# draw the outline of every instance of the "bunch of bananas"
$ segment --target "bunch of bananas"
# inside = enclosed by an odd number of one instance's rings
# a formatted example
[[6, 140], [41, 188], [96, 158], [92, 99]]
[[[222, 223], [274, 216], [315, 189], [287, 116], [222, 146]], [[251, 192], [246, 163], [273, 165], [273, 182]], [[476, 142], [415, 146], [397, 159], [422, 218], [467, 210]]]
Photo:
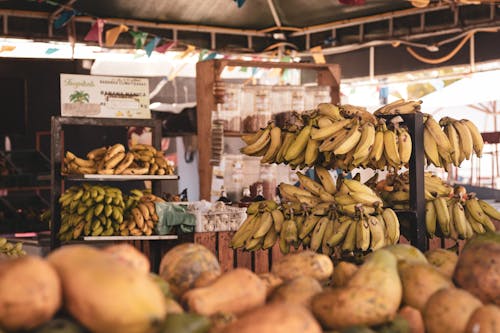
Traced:
[[154, 175], [170, 175], [174, 174], [174, 169], [173, 164], [166, 160], [162, 152], [157, 150], [151, 145], [138, 144], [132, 147], [129, 152], [125, 152], [125, 147], [121, 144], [116, 144], [109, 147], [101, 147], [90, 151], [87, 155], [87, 159], [83, 159], [68, 151], [66, 153], [63, 162], [63, 173], [68, 174], [92, 174], [115, 175], [121, 174], [124, 175], [143, 175], [147, 174]]
[[[378, 192], [384, 201], [384, 206], [391, 207], [398, 210], [403, 210], [410, 209], [409, 201], [410, 197], [410, 185], [409, 172], [405, 172], [400, 174], [393, 173], [387, 174], [386, 178], [378, 182], [375, 187]], [[438, 177], [429, 172], [424, 172], [424, 179], [425, 199], [428, 201], [440, 196], [445, 197], [449, 197], [453, 191], [453, 187], [448, 184]]]
[[26, 255], [26, 251], [23, 250], [23, 246], [22, 242], [13, 243], [9, 242], [6, 238], [0, 237], [0, 258], [5, 257], [17, 257]]
[[142, 191], [134, 189], [130, 191], [130, 194], [126, 201], [126, 210], [125, 221], [119, 227], [119, 235], [124, 236], [139, 236], [144, 235], [149, 236], [153, 234], [159, 219], [156, 209], [155, 202], [164, 202], [164, 200], [152, 194], [142, 192]]
[[283, 183], [279, 187], [282, 203], [278, 205], [272, 201], [251, 204], [247, 211], [248, 216], [234, 236], [231, 243], [233, 248], [244, 248], [248, 250], [266, 249], [271, 247], [278, 241], [281, 252], [287, 254], [292, 246], [297, 248], [301, 245], [312, 250], [331, 255], [337, 247], [346, 252], [374, 250], [388, 244], [395, 244], [399, 239], [399, 221], [394, 211], [390, 208], [382, 209], [382, 200], [372, 189], [356, 180], [343, 179], [339, 184], [338, 189], [329, 172], [325, 168], [317, 167], [316, 172], [318, 182], [299, 172], [297, 174], [302, 188]]
[[[452, 164], [458, 167], [465, 159], [469, 160], [474, 152], [478, 157], [482, 156], [484, 142], [480, 132], [473, 122], [466, 119], [458, 120], [448, 117], [444, 117], [438, 123], [431, 115], [427, 115], [424, 128], [424, 150], [428, 165], [432, 164], [438, 167], [443, 167], [448, 171]], [[444, 130], [440, 127], [443, 126]]]
[[[397, 125], [393, 120], [394, 125], [387, 126], [384, 119], [377, 120], [372, 114], [361, 108], [349, 105], [318, 104], [317, 109], [302, 114], [301, 124], [297, 123], [282, 129], [271, 122], [264, 128], [253, 134], [245, 135], [242, 138], [246, 145], [240, 152], [250, 156], [261, 156], [261, 163], [284, 163], [289, 165], [293, 168], [301, 168], [319, 165], [329, 168], [340, 168], [348, 171], [359, 166], [384, 169], [387, 165], [397, 169], [408, 162], [412, 151], [412, 145], [411, 138], [406, 127]], [[403, 120], [399, 117], [399, 123]]]
[[120, 226], [124, 220], [124, 213], [125, 205], [122, 193], [120, 189], [112, 187], [96, 185], [90, 185], [85, 183], [81, 186], [73, 186], [69, 188], [63, 193], [59, 199], [61, 206], [61, 225], [58, 236], [61, 241], [69, 241], [78, 238], [83, 235], [88, 236], [106, 236], [119, 235]]
[[474, 193], [465, 194], [465, 189], [460, 186], [455, 188], [455, 195], [449, 198], [443, 197], [438, 197], [433, 200], [426, 203], [426, 214], [425, 218], [427, 233], [431, 239], [437, 234], [441, 236], [455, 240], [462, 239], [469, 239], [475, 234], [481, 234], [490, 231], [495, 231], [496, 229], [492, 219], [496, 220], [500, 220], [500, 213], [486, 201], [478, 199]]

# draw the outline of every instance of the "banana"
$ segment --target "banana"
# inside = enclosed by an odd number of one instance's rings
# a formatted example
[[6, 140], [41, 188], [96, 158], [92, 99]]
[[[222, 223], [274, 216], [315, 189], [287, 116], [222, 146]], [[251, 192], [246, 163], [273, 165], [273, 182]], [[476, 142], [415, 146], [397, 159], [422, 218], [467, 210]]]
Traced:
[[363, 192], [371, 195], [377, 197], [377, 195], [371, 188], [360, 182], [356, 180], [350, 179], [344, 179], [343, 182], [347, 187], [348, 188], [348, 192]]
[[426, 213], [425, 217], [427, 236], [428, 234], [429, 238], [433, 238], [435, 234], [437, 221], [436, 209], [432, 201], [427, 201], [426, 204]]
[[148, 173], [149, 171], [149, 167], [141, 167], [137, 168], [128, 168], [124, 170], [123, 170], [121, 174], [126, 175], [143, 175]]
[[241, 138], [245, 143], [245, 144], [249, 145], [253, 143], [263, 134], [264, 130], [265, 129], [259, 129], [257, 132], [249, 134], [242, 135]]
[[480, 206], [484, 213], [490, 217], [492, 219], [500, 221], [500, 212], [498, 211], [492, 206], [487, 202], [483, 200], [479, 199], [478, 198], [478, 202]]
[[321, 190], [319, 196], [321, 201], [322, 201], [325, 203], [334, 203], [335, 201], [335, 197], [329, 193], [325, 190]]
[[318, 113], [321, 115], [326, 116], [332, 119], [333, 120], [342, 120], [343, 118], [340, 112], [340, 111], [339, 107], [330, 103], [319, 103], [317, 107]]
[[105, 147], [102, 147], [94, 149], [91, 151], [86, 155], [88, 159], [94, 160], [103, 158], [108, 148], [104, 146]]
[[371, 151], [370, 150], [369, 156], [369, 160], [373, 162], [379, 161], [381, 157], [382, 157], [384, 149], [384, 133], [383, 126], [385, 126], [386, 125], [381, 125], [377, 127], [377, 129]]
[[310, 167], [311, 166], [315, 163], [318, 158], [319, 154], [319, 149], [320, 141], [309, 138], [305, 151], [304, 161], [306, 165], [306, 166]]
[[104, 164], [105, 169], [113, 169], [125, 158], [126, 154], [123, 152], [119, 152], [105, 162], [105, 166]]
[[265, 235], [262, 247], [262, 249], [266, 250], [267, 249], [272, 248], [278, 239], [278, 234], [275, 228], [270, 228], [266, 235]]
[[482, 156], [482, 152], [484, 144], [484, 141], [481, 134], [479, 130], [474, 123], [469, 120], [465, 119], [460, 120], [460, 122], [467, 126], [471, 135], [473, 143], [473, 149], [477, 156], [480, 157]]
[[329, 246], [327, 242], [333, 234], [335, 230], [334, 221], [330, 219], [329, 219], [328, 223], [327, 223], [325, 231], [323, 236], [321, 248], [321, 252], [324, 254], [329, 255], [329, 256], [333, 254], [334, 249]]
[[75, 158], [71, 161], [80, 167], [87, 168], [95, 168], [95, 162], [92, 160], [86, 160], [75, 156]]
[[298, 202], [310, 208], [312, 208], [316, 206], [321, 203], [321, 199], [317, 197], [305, 196], [298, 194], [296, 194], [295, 197]]
[[259, 225], [252, 236], [254, 238], [260, 238], [265, 236], [269, 230], [269, 229], [273, 228], [273, 218], [270, 212], [265, 211], [262, 214], [259, 221]]
[[448, 138], [452, 148], [451, 155], [451, 159], [453, 163], [456, 167], [460, 167], [460, 153], [461, 149], [460, 144], [460, 139], [458, 133], [450, 121], [444, 128], [444, 131]]
[[399, 103], [396, 103], [389, 107], [385, 109], [386, 114], [406, 114], [415, 113], [415, 112], [420, 110], [420, 105], [422, 101], [406, 101], [401, 102], [397, 101]]
[[346, 136], [343, 140], [339, 142], [338, 146], [334, 147], [333, 151], [335, 155], [340, 155], [345, 154], [352, 150], [359, 142], [361, 138], [360, 126], [359, 121], [356, 121], [349, 131]]
[[[132, 153], [128, 152], [116, 167], [114, 171], [114, 174], [120, 174], [132, 164], [134, 160], [134, 156]], [[105, 164], [105, 167], [108, 169], [112, 169], [112, 168]]]
[[312, 129], [312, 125], [308, 124], [301, 129], [298, 134], [294, 139], [287, 151], [286, 151], [284, 156], [286, 161], [291, 161], [297, 158], [303, 152], [307, 145], [310, 135]]
[[308, 191], [292, 185], [284, 183], [280, 183], [278, 187], [279, 189], [280, 195], [285, 199], [291, 201], [297, 201], [296, 195], [304, 196], [313, 197], [312, 193]]
[[144, 225], [144, 218], [141, 212], [138, 208], [133, 208], [131, 211], [134, 221], [136, 225], [139, 229], [142, 229]]
[[323, 240], [324, 235], [327, 227], [327, 224], [331, 222], [328, 217], [324, 216], [325, 217], [321, 217], [315, 226], [311, 236], [310, 248], [312, 251], [316, 251], [321, 247]]
[[339, 131], [326, 139], [320, 144], [319, 149], [320, 152], [329, 152], [334, 150], [347, 136], [350, 130], [346, 128], [344, 128]]
[[382, 204], [382, 200], [377, 196], [372, 194], [373, 193], [361, 192], [349, 192], [348, 195], [349, 195], [354, 199], [356, 203], [362, 203], [362, 204], [374, 207]]
[[412, 140], [410, 135], [407, 129], [403, 128], [399, 128], [397, 132], [398, 132], [398, 150], [399, 156], [401, 160], [401, 163], [406, 164], [409, 162], [411, 156], [412, 150]]
[[351, 195], [347, 194], [337, 193], [339, 194], [335, 195], [335, 202], [339, 205], [349, 205], [356, 204], [357, 202]]
[[285, 218], [281, 210], [277, 209], [275, 209], [271, 211], [272, 218], [273, 220], [273, 224], [276, 231], [277, 232], [279, 233], [280, 232]]
[[466, 239], [468, 234], [467, 229], [468, 222], [462, 205], [459, 201], [455, 201], [453, 204], [452, 211], [453, 215], [453, 219], [452, 219], [456, 230], [458, 234], [461, 239]]
[[351, 224], [356, 223], [352, 218], [347, 218], [344, 222], [340, 223], [338, 227], [334, 232], [329, 238], [327, 241], [327, 243], [330, 247], [334, 247], [340, 244], [344, 239], [349, 229]]
[[489, 216], [485, 215], [482, 221], [480, 221], [487, 231], [496, 232], [496, 228], [494, 223], [493, 222], [490, 218]]
[[315, 166], [315, 173], [317, 177], [320, 181], [322, 185], [322, 186], [327, 192], [331, 194], [335, 194], [336, 192], [336, 185], [329, 171], [325, 168], [321, 166]]
[[356, 246], [356, 239], [357, 221], [352, 221], [349, 225], [345, 236], [343, 240], [342, 249], [344, 251], [354, 251], [354, 250]]
[[150, 212], [148, 208], [145, 203], [139, 203], [137, 206], [138, 210], [139, 209], [145, 220], [149, 220], [150, 218]]
[[458, 134], [460, 143], [460, 152], [464, 154], [465, 159], [469, 160], [472, 154], [473, 150], [473, 141], [471, 133], [469, 129], [463, 122], [459, 121], [454, 121], [452, 124]]
[[400, 227], [399, 220], [395, 212], [390, 208], [385, 208], [382, 213], [382, 215], [387, 232], [387, 240], [388, 240], [390, 244], [395, 244], [399, 241], [400, 235]]
[[298, 233], [297, 226], [294, 220], [293, 219], [289, 219], [284, 221], [281, 232], [280, 237], [283, 237], [286, 243], [289, 244], [296, 244], [298, 240]]
[[285, 162], [284, 155], [294, 140], [296, 135], [296, 133], [292, 131], [287, 131], [284, 135], [283, 143], [279, 149], [275, 158], [275, 163], [279, 164]]
[[315, 195], [319, 196], [320, 193], [325, 190], [321, 184], [317, 182], [298, 171], [297, 170], [296, 174], [298, 177], [300, 184], [308, 191]]
[[439, 124], [433, 117], [429, 115], [426, 120], [424, 125], [429, 131], [431, 135], [434, 139], [438, 147], [439, 147], [445, 152], [451, 153], [452, 149], [451, 145], [448, 139], [448, 138], [442, 130], [440, 125]]
[[392, 130], [388, 129], [384, 131], [384, 155], [389, 164], [395, 167], [399, 167], [401, 164], [401, 160], [399, 155], [399, 151], [396, 133]]
[[429, 162], [433, 164], [437, 167], [441, 166], [436, 140], [435, 140], [430, 132], [427, 128], [424, 128], [423, 135], [423, 139], [424, 149], [425, 155]]
[[375, 140], [375, 133], [376, 135], [375, 126], [371, 123], [365, 123], [362, 127], [361, 133], [361, 137], [359, 141], [353, 154], [353, 157], [355, 160], [361, 157], [368, 157], [370, 149], [373, 145]]
[[474, 232], [478, 234], [482, 234], [486, 232], [486, 230], [483, 225], [474, 219], [467, 210], [465, 210], [465, 214], [468, 221], [470, 225]]
[[370, 235], [370, 250], [374, 251], [385, 246], [386, 239], [386, 235], [385, 225], [382, 220], [374, 216], [367, 216], [366, 218], [369, 227]]
[[309, 214], [306, 218], [299, 231], [299, 235], [298, 235], [300, 239], [303, 239], [309, 235], [314, 229], [319, 220], [320, 220], [321, 216], [317, 216], [313, 214]]
[[434, 207], [435, 206], [437, 222], [438, 222], [440, 229], [443, 235], [446, 237], [450, 236], [451, 217], [449, 213], [448, 207], [447, 204], [446, 199], [442, 197], [438, 197], [433, 200]]
[[356, 248], [357, 248], [363, 251], [367, 251], [370, 245], [370, 231], [368, 223], [366, 219], [366, 218], [363, 217], [356, 221]]
[[311, 131], [310, 135], [311, 139], [316, 140], [324, 140], [334, 135], [341, 130], [346, 126], [352, 123], [352, 119], [344, 119], [339, 121], [333, 122], [333, 124], [329, 126], [317, 128], [312, 128]]
[[262, 163], [271, 163], [274, 161], [279, 149], [280, 148], [282, 143], [281, 132], [281, 128], [275, 126], [271, 128], [270, 135], [270, 143], [265, 154], [260, 161]]
[[407, 102], [403, 99], [399, 99], [395, 101], [385, 105], [381, 107], [374, 112], [374, 115], [380, 115], [391, 114], [389, 110], [393, 109], [398, 106], [401, 105], [405, 104]]
[[269, 126], [262, 132], [262, 133], [258, 139], [253, 143], [244, 147], [240, 150], [243, 154], [251, 156], [266, 148], [269, 143], [271, 139], [270, 132], [271, 130]]
[[395, 190], [397, 191], [393, 191], [388, 194], [388, 200], [393, 203], [405, 203], [409, 201], [409, 196], [410, 198], [409, 192], [401, 190]]
[[465, 201], [465, 204], [466, 208], [474, 219], [480, 222], [483, 221], [485, 216], [487, 216], [485, 212], [483, 210], [477, 198], [473, 197], [471, 197]]
[[248, 239], [252, 236], [253, 230], [258, 223], [260, 218], [258, 215], [248, 215], [244, 222], [240, 226], [233, 236], [231, 240], [230, 245], [233, 249], [235, 249], [243, 247], [247, 239]]
[[317, 124], [319, 128], [322, 128], [330, 126], [335, 122], [330, 118], [326, 116], [320, 116], [317, 120]]
[[278, 242], [281, 253], [286, 255], [287, 254], [289, 253], [290, 249], [290, 244], [287, 243], [285, 239], [285, 238], [280, 236]]
[[108, 149], [104, 157], [104, 161], [107, 162], [117, 154], [120, 153], [125, 153], [125, 147], [121, 144], [116, 144], [108, 148]]

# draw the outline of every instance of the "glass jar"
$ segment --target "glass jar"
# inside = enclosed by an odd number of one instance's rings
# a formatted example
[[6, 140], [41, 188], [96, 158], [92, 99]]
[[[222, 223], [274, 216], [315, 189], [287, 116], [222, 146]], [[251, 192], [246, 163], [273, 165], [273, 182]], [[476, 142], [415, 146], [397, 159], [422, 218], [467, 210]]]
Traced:
[[242, 99], [241, 108], [243, 120], [243, 132], [255, 132], [266, 126], [272, 117], [271, 110], [270, 86], [258, 85], [254, 85], [252, 86], [245, 86], [242, 90]]
[[241, 128], [241, 112], [240, 108], [241, 92], [242, 84], [226, 84], [225, 87], [224, 99], [219, 116], [223, 120], [224, 124], [224, 131], [233, 132], [240, 132]]
[[330, 86], [307, 86], [305, 89], [305, 108], [307, 110], [316, 108], [318, 104], [323, 103], [331, 103]]
[[276, 189], [277, 185], [276, 178], [276, 165], [266, 164], [262, 164], [260, 167], [260, 174], [259, 178], [262, 183], [263, 191], [263, 196], [267, 199], [273, 200], [276, 195]]

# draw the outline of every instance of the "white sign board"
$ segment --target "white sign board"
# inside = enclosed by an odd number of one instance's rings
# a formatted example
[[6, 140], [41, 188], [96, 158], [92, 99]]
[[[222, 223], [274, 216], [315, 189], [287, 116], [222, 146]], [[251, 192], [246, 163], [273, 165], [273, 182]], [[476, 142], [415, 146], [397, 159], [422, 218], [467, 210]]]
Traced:
[[137, 78], [116, 77], [64, 74], [60, 74], [61, 98], [61, 116], [78, 117], [123, 118], [134, 118], [147, 119], [151, 118], [151, 113], [149, 107], [149, 87], [147, 79]]

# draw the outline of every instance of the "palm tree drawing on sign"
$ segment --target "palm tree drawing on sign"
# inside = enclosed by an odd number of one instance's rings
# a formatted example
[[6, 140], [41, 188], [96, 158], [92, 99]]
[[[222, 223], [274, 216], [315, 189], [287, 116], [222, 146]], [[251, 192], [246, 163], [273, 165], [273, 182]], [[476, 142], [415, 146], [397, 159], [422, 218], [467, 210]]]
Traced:
[[71, 103], [88, 103], [89, 101], [89, 94], [83, 91], [74, 91], [69, 97]]

